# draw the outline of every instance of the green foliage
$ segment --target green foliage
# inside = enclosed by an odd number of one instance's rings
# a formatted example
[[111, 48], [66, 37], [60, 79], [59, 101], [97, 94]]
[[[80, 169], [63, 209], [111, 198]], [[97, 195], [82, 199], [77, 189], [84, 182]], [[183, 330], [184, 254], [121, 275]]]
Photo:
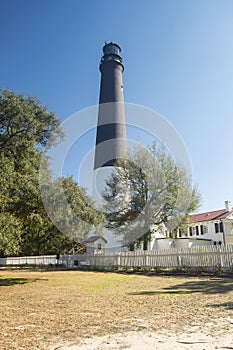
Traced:
[[121, 235], [123, 244], [129, 247], [132, 251], [135, 246], [140, 246], [142, 242], [145, 250], [151, 238], [152, 230], [160, 231], [162, 233], [172, 235], [181, 225], [184, 230], [188, 223], [188, 218], [189, 214], [197, 209], [200, 203], [200, 197], [197, 190], [192, 187], [189, 174], [175, 163], [171, 156], [163, 149], [157, 147], [154, 144], [146, 149], [140, 146], [135, 147], [129, 157], [130, 161], [122, 160], [118, 162], [116, 167], [110, 176], [106, 181], [106, 186], [103, 192], [103, 198], [106, 202], [105, 207], [107, 211], [107, 227], [113, 230], [117, 235]]
[[[35, 98], [31, 96], [17, 95], [8, 90], [0, 90], [0, 252], [0, 256], [19, 255], [34, 255], [74, 252], [79, 251], [84, 247], [75, 241], [77, 233], [73, 233], [68, 237], [58, 230], [49, 218], [42, 202], [39, 184], [40, 165], [43, 164], [43, 170], [49, 194], [49, 187], [64, 189], [70, 209], [85, 220], [84, 224], [76, 229], [85, 236], [92, 225], [98, 226], [104, 215], [97, 212], [89, 206], [90, 200], [85, 193], [72, 178], [53, 180], [50, 173], [48, 159], [41, 156], [44, 146], [51, 147], [62, 139], [63, 135], [59, 119], [45, 107]], [[59, 196], [61, 191], [59, 189], [52, 200], [54, 208], [58, 208], [58, 215], [60, 220], [69, 220], [69, 216], [64, 216], [63, 208], [59, 206]]]
[[98, 230], [101, 228], [101, 224], [104, 220], [104, 214], [101, 212], [95, 209], [92, 199], [88, 196], [83, 188], [79, 187], [72, 177], [66, 178], [59, 178], [49, 182], [48, 184], [43, 183], [44, 189], [42, 189], [43, 193], [43, 200], [48, 212], [50, 216], [56, 224], [56, 226], [72, 240], [80, 243], [87, 238], [88, 234], [93, 226]]
[[[62, 133], [60, 127], [60, 121], [56, 118], [54, 113], [49, 113], [47, 107], [41, 106], [39, 100], [31, 96], [17, 95], [8, 90], [0, 90], [0, 130], [1, 134], [0, 141], [0, 150], [7, 154], [13, 155], [19, 164], [25, 164], [26, 160], [30, 154], [35, 155], [36, 149], [40, 149], [47, 144], [49, 139], [51, 145], [56, 143], [60, 140]], [[23, 155], [19, 158], [19, 152]], [[26, 155], [26, 159], [22, 157]]]
[[22, 224], [21, 220], [20, 220], [12, 214], [8, 213], [4, 212], [6, 213], [0, 213], [0, 256], [12, 256], [17, 255], [20, 251], [21, 244]]
[[[40, 198], [39, 183], [40, 151], [47, 141], [58, 142], [62, 136], [62, 131], [60, 127], [60, 121], [55, 117], [54, 113], [49, 113], [46, 107], [41, 106], [38, 100], [31, 96], [16, 95], [8, 90], [0, 90], [0, 197], [1, 225], [0, 229], [1, 243], [1, 255], [13, 255], [21, 253], [35, 253], [34, 249], [25, 251], [26, 242], [32, 238], [30, 232], [35, 229], [37, 233], [40, 227], [49, 226], [49, 220], [45, 212]], [[39, 251], [38, 246], [36, 251]]]

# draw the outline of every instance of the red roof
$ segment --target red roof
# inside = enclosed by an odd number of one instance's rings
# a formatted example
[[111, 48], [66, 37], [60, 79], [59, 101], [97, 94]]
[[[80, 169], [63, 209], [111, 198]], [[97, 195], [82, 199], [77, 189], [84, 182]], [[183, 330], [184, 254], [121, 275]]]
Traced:
[[226, 211], [226, 209], [223, 209], [219, 210], [208, 212], [197, 214], [191, 215], [190, 218], [191, 222], [195, 223], [200, 222], [215, 220], [225, 219], [232, 214], [233, 214], [233, 209], [230, 210], [232, 211]]

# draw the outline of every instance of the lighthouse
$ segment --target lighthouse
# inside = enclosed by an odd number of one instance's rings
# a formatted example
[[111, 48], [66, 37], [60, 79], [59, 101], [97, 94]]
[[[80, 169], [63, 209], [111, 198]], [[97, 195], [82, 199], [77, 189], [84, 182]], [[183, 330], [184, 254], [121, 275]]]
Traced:
[[103, 55], [102, 55], [99, 67], [101, 74], [100, 90], [96, 142], [94, 166], [94, 170], [105, 167], [114, 166], [118, 160], [127, 158], [127, 151], [126, 128], [125, 123], [124, 100], [122, 74], [124, 70], [124, 66], [122, 61], [121, 50], [120, 46], [115, 43], [111, 42], [105, 44], [103, 48]]

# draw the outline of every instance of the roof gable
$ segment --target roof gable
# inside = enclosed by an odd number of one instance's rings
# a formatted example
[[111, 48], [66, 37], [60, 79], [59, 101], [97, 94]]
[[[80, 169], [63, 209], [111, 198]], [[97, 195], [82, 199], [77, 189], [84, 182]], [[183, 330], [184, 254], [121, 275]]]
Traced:
[[92, 236], [90, 237], [83, 242], [86, 243], [92, 243], [98, 240], [98, 239], [102, 239], [106, 244], [107, 242], [107, 241], [104, 237], [100, 236]]

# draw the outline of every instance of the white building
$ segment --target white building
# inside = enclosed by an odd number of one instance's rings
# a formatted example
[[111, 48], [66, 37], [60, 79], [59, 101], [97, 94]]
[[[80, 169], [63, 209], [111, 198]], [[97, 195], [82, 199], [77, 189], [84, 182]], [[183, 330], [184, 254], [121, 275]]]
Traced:
[[231, 201], [225, 201], [225, 208], [223, 209], [212, 211], [196, 214], [190, 216], [190, 224], [187, 232], [182, 232], [179, 230], [178, 234], [178, 238], [169, 238], [165, 236], [160, 237], [156, 234], [152, 236], [152, 240], [150, 243], [150, 249], [154, 250], [155, 249], [182, 248], [190, 248], [194, 246], [213, 245], [220, 245], [229, 243], [233, 244], [233, 210]]
[[189, 229], [188, 236], [194, 238], [207, 239], [211, 239], [212, 243], [218, 245], [230, 243], [233, 243], [233, 212], [232, 205], [230, 201], [226, 201], [224, 209], [197, 214], [190, 216], [191, 223]]
[[89, 255], [100, 254], [104, 253], [105, 249], [105, 245], [107, 242], [107, 241], [104, 237], [100, 236], [92, 236], [85, 240], [84, 243], [86, 246], [86, 253]]

